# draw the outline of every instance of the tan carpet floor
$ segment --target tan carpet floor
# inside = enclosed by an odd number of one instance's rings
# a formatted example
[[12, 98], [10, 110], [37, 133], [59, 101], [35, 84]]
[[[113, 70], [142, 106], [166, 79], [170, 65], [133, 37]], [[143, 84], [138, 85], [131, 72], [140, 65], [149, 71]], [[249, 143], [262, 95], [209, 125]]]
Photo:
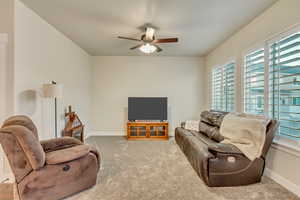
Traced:
[[66, 199], [69, 200], [249, 200], [300, 200], [300, 199], [278, 184], [268, 178], [264, 177], [261, 183], [248, 186], [224, 188], [209, 188], [201, 181], [173, 139], [166, 141], [128, 141], [122, 137], [90, 137], [86, 142], [97, 147], [102, 157], [102, 166], [98, 176], [98, 181], [97, 185], [90, 189]]

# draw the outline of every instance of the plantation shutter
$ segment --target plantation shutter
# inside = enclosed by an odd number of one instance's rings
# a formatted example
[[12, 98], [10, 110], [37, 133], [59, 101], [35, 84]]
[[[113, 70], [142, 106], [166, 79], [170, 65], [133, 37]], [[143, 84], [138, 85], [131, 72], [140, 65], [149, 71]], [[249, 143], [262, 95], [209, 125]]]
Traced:
[[269, 95], [269, 108], [270, 116], [279, 120], [280, 122], [279, 134], [288, 137], [292, 139], [300, 139], [300, 32], [289, 36], [278, 41], [274, 42], [269, 45], [270, 52], [269, 61]]
[[244, 73], [244, 110], [246, 113], [257, 114], [263, 114], [264, 112], [264, 58], [265, 54], [264, 53], [264, 49], [260, 49], [255, 51], [254, 51], [245, 56]]
[[234, 111], [235, 107], [235, 102], [234, 104], [235, 96], [234, 84], [235, 76], [235, 63], [229, 63], [227, 65], [213, 69], [212, 78], [212, 109], [214, 110], [231, 112]]
[[222, 75], [222, 68], [218, 67], [220, 68], [217, 68], [213, 69], [212, 78], [212, 109], [217, 110], [222, 110]]
[[223, 110], [229, 112], [233, 112], [235, 108], [235, 101], [234, 103], [235, 97], [235, 92], [234, 88], [235, 84], [235, 63], [230, 63], [224, 66], [223, 79], [223, 98], [225, 98], [225, 100], [223, 102]]

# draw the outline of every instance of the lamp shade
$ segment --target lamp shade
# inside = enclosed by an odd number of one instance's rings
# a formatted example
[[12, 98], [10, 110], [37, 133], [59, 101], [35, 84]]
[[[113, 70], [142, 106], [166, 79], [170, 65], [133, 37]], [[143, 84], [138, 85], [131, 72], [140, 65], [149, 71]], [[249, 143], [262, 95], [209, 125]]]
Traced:
[[49, 98], [62, 98], [63, 94], [63, 86], [59, 84], [43, 84], [43, 91], [44, 97]]

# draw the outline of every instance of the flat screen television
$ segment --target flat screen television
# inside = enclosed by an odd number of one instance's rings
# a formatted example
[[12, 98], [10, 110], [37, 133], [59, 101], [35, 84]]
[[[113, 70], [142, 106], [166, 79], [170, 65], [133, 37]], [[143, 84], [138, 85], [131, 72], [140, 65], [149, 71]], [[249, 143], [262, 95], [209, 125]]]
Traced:
[[128, 100], [128, 119], [129, 121], [140, 120], [160, 120], [162, 121], [167, 120], [167, 110], [168, 108], [167, 97], [129, 97]]

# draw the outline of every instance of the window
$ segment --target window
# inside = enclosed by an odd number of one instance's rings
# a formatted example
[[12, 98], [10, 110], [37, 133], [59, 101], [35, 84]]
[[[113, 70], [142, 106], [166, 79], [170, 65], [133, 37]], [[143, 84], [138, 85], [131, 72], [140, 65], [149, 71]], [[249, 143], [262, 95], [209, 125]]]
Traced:
[[212, 108], [215, 110], [222, 110], [222, 68], [218, 67], [220, 68], [217, 68], [213, 69], [212, 76]]
[[265, 54], [264, 53], [264, 48], [253, 51], [245, 56], [244, 63], [244, 112], [254, 114], [263, 114], [264, 112], [264, 58]]
[[234, 91], [235, 83], [235, 63], [232, 62], [224, 66], [223, 75], [223, 98], [225, 98], [225, 100], [223, 102], [223, 110], [229, 112], [231, 112], [235, 110], [235, 102], [234, 104], [235, 96], [235, 89]]
[[212, 109], [220, 111], [224, 111], [231, 112], [235, 110], [235, 102], [234, 104], [235, 96], [235, 91], [234, 87], [235, 87], [234, 83], [235, 79], [235, 64], [236, 63], [232, 62], [224, 66], [213, 69], [212, 76]]
[[279, 134], [280, 135], [294, 139], [300, 139], [300, 32], [299, 32], [278, 40], [269, 44], [269, 110], [270, 116], [280, 121]]

